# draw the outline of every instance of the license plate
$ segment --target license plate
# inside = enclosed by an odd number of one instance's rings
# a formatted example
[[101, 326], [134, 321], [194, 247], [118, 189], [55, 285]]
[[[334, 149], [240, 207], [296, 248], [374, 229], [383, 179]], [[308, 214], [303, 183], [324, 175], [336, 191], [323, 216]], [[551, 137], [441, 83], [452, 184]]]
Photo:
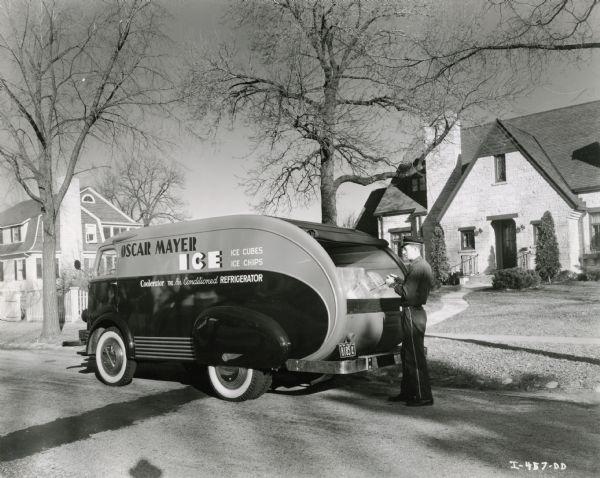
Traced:
[[340, 358], [342, 359], [346, 358], [355, 357], [356, 355], [356, 348], [354, 343], [353, 342], [350, 342], [346, 343], [342, 343], [338, 344], [338, 349]]

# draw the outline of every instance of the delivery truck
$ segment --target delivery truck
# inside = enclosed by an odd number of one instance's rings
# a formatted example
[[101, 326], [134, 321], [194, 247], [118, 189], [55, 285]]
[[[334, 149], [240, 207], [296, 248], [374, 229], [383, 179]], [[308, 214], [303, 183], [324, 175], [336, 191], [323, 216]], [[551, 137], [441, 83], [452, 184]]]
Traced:
[[99, 380], [108, 385], [121, 386], [131, 383], [138, 361], [175, 361], [202, 367], [215, 394], [224, 400], [241, 401], [257, 398], [270, 388], [274, 376], [291, 373], [346, 374], [370, 370], [399, 362], [399, 345], [402, 340], [400, 321], [400, 298], [384, 283], [387, 273], [405, 277], [406, 268], [385, 241], [359, 231], [322, 224], [255, 215], [233, 215], [134, 229], [110, 238], [99, 247], [89, 288], [88, 308], [81, 315], [87, 327], [79, 333], [86, 349], [80, 353], [90, 357]]

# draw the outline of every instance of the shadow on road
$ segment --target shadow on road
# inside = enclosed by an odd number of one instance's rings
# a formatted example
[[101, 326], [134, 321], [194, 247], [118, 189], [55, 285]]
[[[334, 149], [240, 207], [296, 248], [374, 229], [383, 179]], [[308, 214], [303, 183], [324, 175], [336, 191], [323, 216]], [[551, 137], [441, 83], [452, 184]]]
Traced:
[[[418, 409], [387, 401], [387, 396], [398, 393], [399, 385], [364, 376], [335, 377], [330, 388], [337, 389], [322, 395], [322, 399], [343, 405], [349, 416], [384, 415], [390, 427], [406, 427], [405, 440], [423, 443], [434, 452], [455, 457], [456, 464], [477, 462], [510, 472], [511, 461], [547, 463], [564, 462], [570, 472], [560, 476], [597, 476], [599, 469], [597, 452], [600, 442], [597, 427], [600, 408], [596, 405], [580, 404], [529, 396], [525, 397], [501, 393], [434, 387], [435, 406]], [[343, 430], [344, 437], [358, 431]], [[315, 418], [319, 416], [319, 410], [315, 408]]]
[[163, 474], [161, 469], [155, 466], [150, 462], [144, 458], [139, 460], [135, 467], [131, 468], [129, 471], [130, 476], [134, 478], [160, 478]]
[[129, 427], [135, 422], [171, 413], [188, 403], [206, 396], [193, 387], [189, 386], [184, 388], [155, 394], [140, 398], [131, 401], [112, 404], [74, 416], [61, 418], [42, 425], [33, 426], [10, 433], [0, 437], [0, 461], [9, 461], [26, 457], [48, 449], [85, 439], [97, 433]]

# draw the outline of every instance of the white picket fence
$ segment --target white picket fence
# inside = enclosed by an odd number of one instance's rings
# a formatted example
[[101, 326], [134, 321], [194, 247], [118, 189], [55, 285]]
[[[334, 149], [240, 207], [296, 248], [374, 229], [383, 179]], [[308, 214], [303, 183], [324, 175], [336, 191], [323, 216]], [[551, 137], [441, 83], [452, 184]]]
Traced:
[[[16, 290], [14, 291], [3, 291], [0, 295], [0, 318], [11, 321], [18, 321], [22, 320], [31, 321], [43, 321], [43, 307], [42, 292], [39, 290], [32, 290], [22, 291]], [[63, 293], [59, 293], [58, 300], [58, 306], [59, 320], [62, 322], [76, 322], [81, 320], [81, 312], [87, 307], [88, 301], [88, 292], [77, 287], [73, 287]]]

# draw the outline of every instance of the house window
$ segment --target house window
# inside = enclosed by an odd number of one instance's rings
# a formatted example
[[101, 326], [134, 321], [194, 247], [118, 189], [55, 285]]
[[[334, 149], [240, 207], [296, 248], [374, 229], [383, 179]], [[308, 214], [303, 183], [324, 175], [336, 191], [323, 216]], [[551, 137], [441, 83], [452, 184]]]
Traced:
[[11, 242], [14, 243], [18, 242], [22, 242], [21, 235], [21, 226], [14, 226], [10, 228], [11, 234]]
[[411, 188], [413, 192], [424, 191], [425, 191], [426, 188], [425, 179], [423, 176], [417, 176], [412, 178], [411, 183]]
[[4, 243], [3, 237], [4, 231], [3, 229], [0, 229], [0, 245]]
[[404, 238], [413, 236], [410, 229], [403, 231], [396, 231], [390, 233], [391, 239], [392, 250], [401, 256], [401, 250], [404, 242]]
[[461, 250], [475, 250], [475, 232], [474, 228], [472, 229], [465, 229], [460, 231], [461, 235]]
[[600, 213], [590, 213], [590, 219], [591, 237], [590, 244], [591, 250], [596, 251], [600, 251]]
[[94, 261], [94, 259], [90, 258], [84, 258], [84, 270], [87, 271], [91, 271], [93, 267]]
[[2, 261], [0, 261], [0, 282], [4, 282], [4, 262]]
[[128, 227], [122, 226], [104, 226], [103, 229], [104, 236], [105, 240], [128, 230]]
[[85, 229], [86, 243], [97, 243], [97, 236], [96, 225], [94, 224], [85, 224]]
[[495, 165], [495, 179], [496, 183], [502, 182], [506, 182], [506, 159], [504, 154], [494, 155]]
[[[42, 258], [36, 258], [36, 276], [39, 280], [43, 278], [43, 262]], [[60, 277], [60, 271], [59, 262], [58, 258], [55, 258], [55, 277], [58, 278]]]
[[26, 268], [25, 259], [18, 259], [14, 261], [15, 276], [15, 280], [26, 280]]
[[89, 194], [85, 194], [82, 198], [82, 202], [87, 203], [95, 203], [95, 199], [93, 196]]
[[533, 244], [537, 246], [539, 239], [541, 231], [541, 222], [537, 221], [539, 222], [532, 222], [533, 234]]

